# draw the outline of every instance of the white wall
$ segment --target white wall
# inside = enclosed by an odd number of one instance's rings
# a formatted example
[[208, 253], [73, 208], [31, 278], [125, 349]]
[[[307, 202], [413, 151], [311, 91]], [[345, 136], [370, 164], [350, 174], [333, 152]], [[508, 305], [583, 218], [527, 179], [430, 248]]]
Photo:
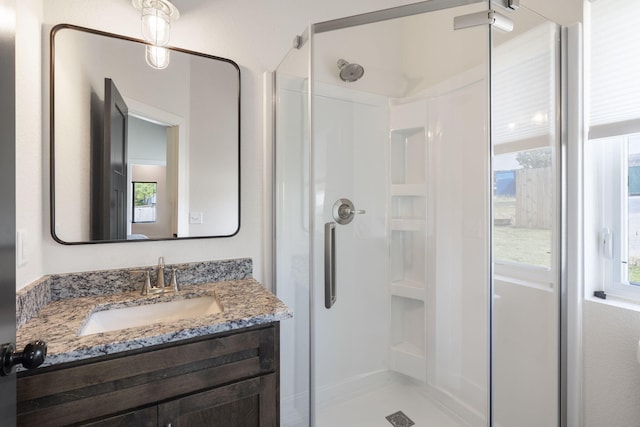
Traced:
[[582, 14], [583, 4], [583, 0], [564, 0], [560, 1], [556, 0], [522, 0], [520, 3], [522, 7], [526, 7], [548, 19], [549, 19], [561, 25], [567, 25], [582, 21], [583, 13]]
[[42, 41], [40, 35], [40, 28], [42, 20], [42, 0], [26, 0], [16, 2], [16, 180], [16, 229], [23, 233], [24, 255], [28, 263], [18, 267], [16, 273], [16, 283], [18, 288], [41, 276], [44, 272], [42, 242], [45, 231], [43, 222], [48, 213], [44, 200], [48, 190], [44, 177], [46, 164], [48, 157], [43, 149], [47, 133], [43, 124], [42, 107], [43, 103], [42, 96]]
[[640, 365], [636, 358], [636, 354], [640, 332], [640, 310], [623, 308], [597, 301], [586, 301], [584, 305], [584, 339], [583, 368], [584, 392], [583, 410], [585, 427], [613, 426], [620, 427], [637, 427], [640, 421]]

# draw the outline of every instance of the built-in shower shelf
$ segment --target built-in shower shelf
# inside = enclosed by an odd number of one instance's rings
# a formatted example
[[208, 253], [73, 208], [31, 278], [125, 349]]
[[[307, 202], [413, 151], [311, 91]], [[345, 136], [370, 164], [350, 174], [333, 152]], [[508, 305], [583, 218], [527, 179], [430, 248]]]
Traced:
[[392, 352], [396, 353], [400, 353], [404, 355], [412, 356], [417, 358], [424, 359], [425, 355], [424, 354], [424, 350], [419, 347], [413, 343], [406, 341], [392, 346], [391, 348]]
[[390, 364], [392, 370], [412, 377], [421, 381], [426, 381], [426, 360], [424, 351], [414, 344], [407, 342], [403, 342], [393, 346], [392, 345], [390, 353]]
[[391, 186], [391, 196], [426, 196], [427, 192], [427, 188], [425, 184], [396, 184]]
[[428, 190], [429, 186], [428, 159], [427, 99], [390, 105], [389, 166], [389, 217], [390, 264], [389, 287], [391, 315], [391, 324], [390, 369], [421, 381], [426, 381], [426, 344], [427, 254]]
[[426, 288], [424, 283], [409, 280], [393, 281], [390, 286], [392, 295], [421, 301], [425, 301], [426, 297]]
[[426, 228], [426, 222], [424, 219], [408, 218], [403, 218], [401, 219], [395, 218], [391, 220], [391, 226], [392, 230], [397, 231], [424, 231]]

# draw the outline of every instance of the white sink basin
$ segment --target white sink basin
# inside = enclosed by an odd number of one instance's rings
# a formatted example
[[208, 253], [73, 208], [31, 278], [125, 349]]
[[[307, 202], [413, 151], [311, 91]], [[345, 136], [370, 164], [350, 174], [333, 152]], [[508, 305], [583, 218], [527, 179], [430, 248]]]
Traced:
[[93, 312], [79, 334], [81, 336], [147, 325], [162, 322], [171, 322], [179, 320], [202, 317], [222, 312], [222, 308], [214, 296], [203, 296], [193, 298], [121, 308]]

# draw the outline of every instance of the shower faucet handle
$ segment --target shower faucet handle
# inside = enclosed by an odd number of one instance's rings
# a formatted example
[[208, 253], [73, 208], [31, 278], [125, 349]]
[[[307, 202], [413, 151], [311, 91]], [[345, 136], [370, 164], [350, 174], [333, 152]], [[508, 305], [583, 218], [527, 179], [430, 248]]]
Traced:
[[360, 210], [356, 209], [353, 203], [348, 199], [343, 198], [336, 201], [333, 206], [333, 217], [338, 224], [345, 225], [350, 223], [354, 218], [355, 214], [364, 214], [367, 212], [364, 210]]
[[367, 212], [364, 210], [360, 210], [354, 209], [356, 210], [349, 208], [345, 208], [345, 212], [349, 215], [361, 214], [365, 214]]

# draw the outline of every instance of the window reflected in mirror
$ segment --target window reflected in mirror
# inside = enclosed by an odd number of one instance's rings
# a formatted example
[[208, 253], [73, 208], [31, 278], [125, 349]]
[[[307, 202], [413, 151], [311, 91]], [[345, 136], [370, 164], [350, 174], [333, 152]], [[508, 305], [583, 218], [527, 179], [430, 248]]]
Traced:
[[137, 182], [133, 181], [133, 223], [156, 223], [157, 188], [157, 182]]

